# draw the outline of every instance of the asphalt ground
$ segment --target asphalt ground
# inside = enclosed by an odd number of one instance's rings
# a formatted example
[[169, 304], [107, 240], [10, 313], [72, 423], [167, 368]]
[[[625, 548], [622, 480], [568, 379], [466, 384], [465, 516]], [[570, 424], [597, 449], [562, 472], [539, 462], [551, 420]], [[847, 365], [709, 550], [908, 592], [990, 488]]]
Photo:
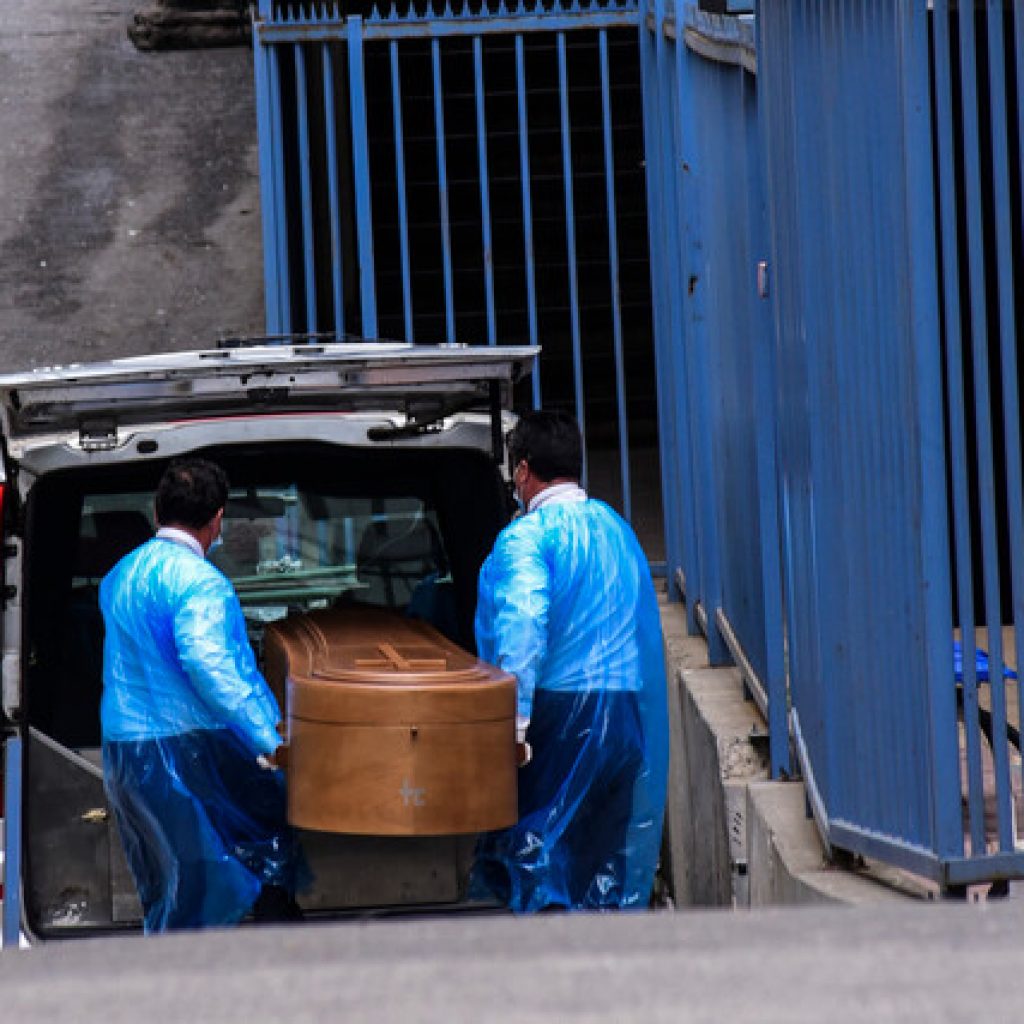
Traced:
[[135, 5], [127, 0], [2, 0], [0, 7], [0, 373], [37, 366], [210, 346], [222, 334], [258, 333], [263, 330], [263, 277], [251, 50], [243, 48], [140, 54], [129, 42], [125, 30]]
[[1024, 1000], [1024, 920], [1018, 902], [1006, 904], [911, 904], [869, 909], [829, 907], [753, 912], [712, 911], [600, 916], [468, 917], [240, 929], [157, 937], [74, 941], [0, 954], [0, 1018], [5, 1021], [144, 1022], [502, 1021], [843, 1022], [1011, 1021], [1019, 1019]]

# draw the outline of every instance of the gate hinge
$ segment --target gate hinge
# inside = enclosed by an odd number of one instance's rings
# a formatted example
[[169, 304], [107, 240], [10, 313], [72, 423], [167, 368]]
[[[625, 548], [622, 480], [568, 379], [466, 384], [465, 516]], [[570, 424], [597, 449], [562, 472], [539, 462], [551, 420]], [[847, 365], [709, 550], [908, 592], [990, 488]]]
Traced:
[[115, 449], [118, 444], [117, 423], [112, 419], [104, 419], [84, 422], [80, 426], [80, 433], [79, 438], [81, 448], [87, 452], [109, 451]]

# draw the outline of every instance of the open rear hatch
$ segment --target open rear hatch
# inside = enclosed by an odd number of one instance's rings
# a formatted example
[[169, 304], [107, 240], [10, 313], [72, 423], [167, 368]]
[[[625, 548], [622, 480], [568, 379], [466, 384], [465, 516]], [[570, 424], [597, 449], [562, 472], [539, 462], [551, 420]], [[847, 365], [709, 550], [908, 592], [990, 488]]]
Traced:
[[393, 343], [364, 342], [291, 345], [262, 345], [129, 358], [109, 362], [48, 368], [0, 377], [0, 426], [11, 454], [59, 434], [74, 433], [87, 451], [116, 448], [123, 429], [146, 424], [263, 412], [397, 410], [405, 414], [409, 431], [469, 409], [489, 409], [493, 424], [496, 455], [500, 446], [501, 409], [511, 406], [511, 386], [531, 369], [540, 349], [530, 347], [430, 346]]

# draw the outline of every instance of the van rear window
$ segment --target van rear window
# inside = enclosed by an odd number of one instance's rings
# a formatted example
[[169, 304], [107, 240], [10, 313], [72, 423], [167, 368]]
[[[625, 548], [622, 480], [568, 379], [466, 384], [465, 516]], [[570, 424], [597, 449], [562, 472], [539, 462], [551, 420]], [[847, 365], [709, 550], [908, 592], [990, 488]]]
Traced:
[[[361, 603], [401, 610], [434, 620], [443, 615], [437, 600], [450, 582], [448, 562], [435, 511], [421, 498], [412, 496], [358, 497], [323, 494], [293, 485], [232, 489], [226, 508], [221, 537], [208, 556], [232, 581], [252, 624], [269, 622], [291, 613], [335, 606], [340, 603]], [[118, 559], [151, 536], [154, 529], [151, 492], [135, 492], [84, 496], [72, 588], [95, 586]], [[440, 629], [448, 623], [435, 621]]]

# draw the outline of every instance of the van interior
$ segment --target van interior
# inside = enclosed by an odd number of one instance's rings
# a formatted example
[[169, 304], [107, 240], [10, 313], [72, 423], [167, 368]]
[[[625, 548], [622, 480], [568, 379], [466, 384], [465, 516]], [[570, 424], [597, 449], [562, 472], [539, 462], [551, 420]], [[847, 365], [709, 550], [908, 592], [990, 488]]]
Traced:
[[[259, 659], [265, 624], [288, 615], [355, 603], [385, 607], [425, 620], [467, 650], [474, 651], [473, 628], [478, 570], [509, 513], [507, 492], [492, 458], [475, 449], [385, 448], [381, 450], [316, 444], [263, 444], [195, 452], [222, 465], [232, 483], [220, 542], [208, 556], [233, 582], [244, 609], [250, 640]], [[154, 461], [46, 473], [31, 489], [25, 510], [24, 705], [28, 731], [24, 777], [24, 896], [28, 926], [39, 937], [141, 927], [141, 911], [102, 788], [99, 707], [102, 684], [103, 626], [98, 600], [99, 582], [119, 559], [153, 534], [152, 495], [166, 462]], [[344, 836], [304, 832], [301, 841], [315, 881], [298, 898], [307, 914], [384, 913], [463, 905], [475, 836], [397, 838]]]

